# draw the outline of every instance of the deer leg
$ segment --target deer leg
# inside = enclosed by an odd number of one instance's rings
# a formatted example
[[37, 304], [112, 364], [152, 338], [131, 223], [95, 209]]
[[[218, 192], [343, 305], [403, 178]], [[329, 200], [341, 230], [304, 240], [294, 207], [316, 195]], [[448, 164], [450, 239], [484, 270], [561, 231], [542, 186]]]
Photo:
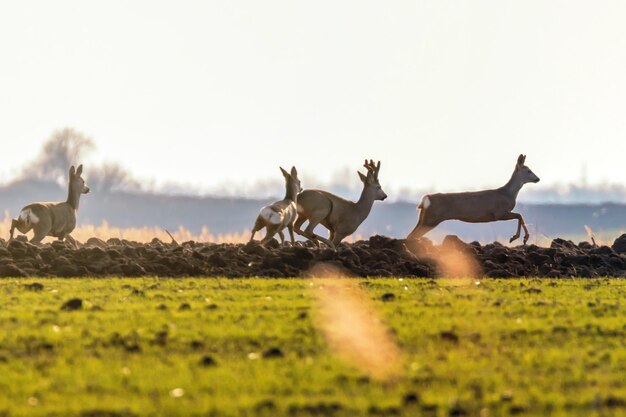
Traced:
[[261, 244], [264, 245], [268, 243], [279, 230], [278, 231], [279, 227], [278, 225], [267, 225], [266, 228], [266, 233], [265, 237], [261, 240]]
[[292, 245], [293, 247], [295, 244], [294, 229], [294, 225], [292, 224], [287, 226], [289, 232]]
[[309, 223], [309, 226], [305, 229], [304, 234], [306, 237], [314, 241], [319, 247], [319, 242], [321, 242], [334, 249], [335, 247], [333, 243], [328, 239], [314, 233], [313, 230], [317, 224], [318, 223], [314, 224]]
[[[328, 239], [314, 233], [313, 231], [316, 226], [320, 223], [319, 221], [315, 222], [309, 218], [309, 223], [307, 227], [304, 232], [304, 235], [308, 238], [312, 240], [321, 242], [325, 244], [335, 250], [335, 246], [332, 241]], [[331, 229], [330, 233], [333, 233]]]
[[416, 240], [421, 237], [423, 236], [435, 227], [436, 226], [429, 226], [418, 224], [411, 232], [407, 237], [406, 239], [409, 240]]
[[340, 233], [335, 231], [331, 231], [329, 239], [330, 239], [335, 246], [338, 246], [344, 239], [350, 235], [352, 234], [350, 233]]
[[[314, 228], [320, 223], [322, 219], [317, 220], [312, 218], [307, 219], [307, 218], [299, 214], [294, 226], [295, 232], [299, 235], [303, 236], [310, 240], [318, 246], [320, 241], [334, 248], [333, 244], [329, 240], [317, 235], [313, 232]], [[308, 220], [310, 222], [305, 230], [301, 229], [302, 224]]]
[[30, 241], [30, 243], [35, 244], [39, 244], [47, 235], [48, 234], [44, 231], [39, 230], [35, 230], [35, 233], [33, 237]]
[[285, 242], [285, 238], [284, 234], [282, 230], [279, 230], [278, 233], [281, 240], [281, 246], [284, 246]]
[[338, 246], [341, 242], [344, 239], [349, 235], [345, 234], [331, 233], [331, 240], [335, 246]]
[[427, 221], [426, 213], [426, 209], [422, 208], [420, 211], [418, 222], [414, 229], [410, 232], [406, 239], [409, 240], [415, 240], [421, 237], [437, 226], [440, 222]]
[[520, 218], [521, 224], [524, 230], [524, 235], [523, 244], [526, 245], [530, 235], [529, 236], [529, 232], [521, 215], [520, 214]]
[[296, 234], [306, 237], [303, 230], [300, 228], [307, 219], [303, 216], [302, 215], [298, 215], [297, 219], [292, 227], [294, 230]]
[[[31, 226], [32, 230], [34, 231], [34, 235], [30, 242], [34, 244], [39, 244], [45, 237], [49, 235], [52, 230], [53, 225], [51, 217], [48, 215], [42, 215], [37, 223]], [[24, 233], [25, 233], [23, 227], [21, 230], [18, 225], [18, 229]]]
[[321, 236], [317, 235], [314, 234], [315, 237], [320, 241], [325, 244], [329, 247], [334, 250], [336, 250], [336, 247], [334, 243], [330, 240]]
[[512, 212], [508, 213], [499, 220], [509, 220], [518, 219], [518, 226], [515, 235], [511, 237], [509, 243], [511, 243], [520, 237], [522, 227], [524, 231], [524, 235], [523, 244], [525, 245], [529, 238], [529, 233], [521, 214]]
[[256, 220], [251, 233], [250, 242], [252, 242], [257, 231], [261, 230], [262, 229], [264, 225], [261, 219], [258, 217]]
[[10, 239], [8, 240], [12, 240], [14, 237], [15, 228], [19, 232], [25, 235], [27, 233], [31, 230], [33, 229], [33, 227], [29, 225], [23, 220], [18, 218], [19, 219], [12, 219], [10, 231]]
[[10, 236], [9, 241], [13, 240], [14, 236], [14, 232], [16, 227], [17, 227], [19, 220], [15, 219], [12, 219], [12, 221], [10, 231]]

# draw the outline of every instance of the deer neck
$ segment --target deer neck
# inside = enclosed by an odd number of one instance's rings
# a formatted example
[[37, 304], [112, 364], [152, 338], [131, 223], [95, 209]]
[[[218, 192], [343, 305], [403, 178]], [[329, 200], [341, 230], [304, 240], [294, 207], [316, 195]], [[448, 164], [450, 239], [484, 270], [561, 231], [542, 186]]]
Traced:
[[515, 200], [524, 183], [517, 170], [515, 170], [510, 179], [502, 188], [505, 192]]
[[79, 207], [79, 203], [81, 194], [81, 190], [75, 189], [78, 188], [74, 186], [70, 183], [68, 194], [67, 203], [76, 211], [77, 211]]
[[372, 208], [373, 204], [375, 200], [374, 194], [369, 187], [365, 186], [361, 194], [359, 200], [355, 204], [360, 221], [364, 220], [369, 214]]
[[290, 184], [292, 183], [287, 182], [285, 198], [285, 200], [290, 200], [296, 202], [297, 202], [297, 197], [298, 193], [295, 184]]

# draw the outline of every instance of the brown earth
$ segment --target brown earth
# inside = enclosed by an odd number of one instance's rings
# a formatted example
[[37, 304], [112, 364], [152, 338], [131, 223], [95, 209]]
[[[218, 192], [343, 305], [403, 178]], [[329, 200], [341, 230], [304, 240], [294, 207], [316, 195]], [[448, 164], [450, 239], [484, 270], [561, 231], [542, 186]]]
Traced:
[[343, 244], [336, 250], [306, 246], [281, 247], [274, 240], [266, 248], [256, 244], [219, 244], [188, 242], [180, 244], [167, 244], [156, 239], [148, 244], [111, 239], [106, 242], [92, 238], [77, 250], [67, 243], [59, 242], [36, 246], [21, 240], [14, 240], [8, 243], [0, 239], [0, 277], [21, 277], [26, 276], [49, 277], [155, 276], [170, 277], [203, 276], [242, 277], [289, 277], [308, 276], [338, 270], [348, 276], [419, 277], [460, 276], [483, 277], [603, 277], [626, 277], [626, 235], [622, 235], [612, 246], [595, 247], [585, 242], [578, 244], [556, 238], [548, 248], [534, 246], [506, 247], [498, 243], [482, 245], [476, 242], [467, 244], [452, 236], [448, 236], [441, 245], [434, 245], [427, 239], [411, 242], [378, 236], [351, 244]]

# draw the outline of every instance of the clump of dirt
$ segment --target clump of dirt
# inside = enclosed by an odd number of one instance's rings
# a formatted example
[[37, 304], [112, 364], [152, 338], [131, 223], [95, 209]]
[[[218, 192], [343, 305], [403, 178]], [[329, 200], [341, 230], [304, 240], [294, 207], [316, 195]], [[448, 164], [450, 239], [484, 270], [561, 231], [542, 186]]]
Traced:
[[67, 301], [62, 305], [61, 309], [67, 311], [79, 310], [83, 308], [83, 303], [82, 299], [78, 298], [74, 298]]
[[425, 237], [417, 241], [408, 241], [379, 236], [349, 244], [341, 244], [336, 251], [326, 248], [317, 248], [307, 243], [283, 247], [276, 245], [261, 246], [257, 243], [239, 244], [222, 244], [187, 242], [180, 244], [167, 244], [156, 239], [149, 243], [139, 243], [112, 238], [106, 242], [91, 240], [77, 249], [68, 243], [58, 242], [37, 246], [21, 240], [14, 240], [8, 243], [0, 239], [0, 277], [92, 277], [115, 276], [131, 277], [144, 276], [182, 277], [193, 276], [248, 277], [284, 277], [307, 276], [316, 264], [332, 265], [346, 272], [346, 276], [415, 277], [463, 276], [474, 277], [573, 277], [626, 276], [626, 235], [622, 235], [611, 247], [606, 246], [596, 247], [584, 242], [580, 244], [556, 238], [549, 247], [528, 246], [506, 247], [498, 243], [482, 245], [477, 242], [465, 243], [455, 237], [445, 239], [443, 245], [435, 245]]

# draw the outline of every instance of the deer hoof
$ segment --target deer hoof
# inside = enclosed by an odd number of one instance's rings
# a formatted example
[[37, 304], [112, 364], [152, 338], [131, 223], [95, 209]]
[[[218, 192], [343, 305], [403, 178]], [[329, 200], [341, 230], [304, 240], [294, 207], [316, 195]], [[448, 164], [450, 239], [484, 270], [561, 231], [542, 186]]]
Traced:
[[510, 238], [509, 243], [513, 243], [512, 242], [519, 238], [519, 234], [518, 236], [514, 236]]

